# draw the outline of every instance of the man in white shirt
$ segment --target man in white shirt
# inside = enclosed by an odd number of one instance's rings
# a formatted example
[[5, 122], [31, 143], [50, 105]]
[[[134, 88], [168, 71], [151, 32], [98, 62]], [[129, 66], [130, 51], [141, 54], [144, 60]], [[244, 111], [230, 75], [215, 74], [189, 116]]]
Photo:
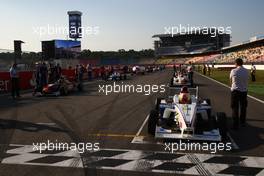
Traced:
[[[232, 111], [233, 125], [233, 129], [236, 130], [239, 128], [239, 124], [243, 126], [245, 126], [246, 118], [247, 100], [248, 82], [248, 70], [243, 67], [243, 59], [239, 58], [235, 60], [235, 62], [236, 68], [231, 70], [230, 74], [231, 90], [231, 105]], [[240, 111], [240, 116], [239, 113], [239, 109]]]

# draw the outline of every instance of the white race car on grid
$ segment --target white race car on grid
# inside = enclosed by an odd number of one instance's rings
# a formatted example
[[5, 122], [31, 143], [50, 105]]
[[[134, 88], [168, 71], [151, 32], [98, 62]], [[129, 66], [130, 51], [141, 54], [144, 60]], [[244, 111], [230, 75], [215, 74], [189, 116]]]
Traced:
[[216, 115], [212, 117], [211, 110], [211, 103], [209, 99], [199, 100], [198, 97], [198, 87], [192, 88], [188, 88], [185, 86], [181, 88], [175, 88], [170, 87], [169, 89], [177, 92], [167, 98], [157, 98], [156, 101], [155, 109], [151, 110], [148, 121], [148, 133], [152, 135], [156, 138], [163, 139], [184, 139], [188, 140], [209, 141], [221, 141], [226, 138], [227, 132], [226, 121], [226, 117], [225, 113], [221, 112], [216, 113]]
[[173, 77], [171, 79], [170, 86], [173, 87], [178, 87], [187, 86], [191, 86], [191, 82], [190, 82], [186, 73], [179, 72], [175, 72], [173, 75]]

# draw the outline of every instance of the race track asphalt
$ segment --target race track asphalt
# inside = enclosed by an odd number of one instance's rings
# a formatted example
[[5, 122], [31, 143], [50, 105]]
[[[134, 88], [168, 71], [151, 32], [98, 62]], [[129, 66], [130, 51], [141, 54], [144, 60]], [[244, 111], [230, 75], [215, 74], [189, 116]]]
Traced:
[[[86, 83], [83, 92], [75, 92], [67, 96], [55, 97], [34, 97], [29, 93], [23, 94], [21, 99], [16, 101], [5, 95], [0, 96], [0, 176], [56, 175], [61, 176], [69, 175], [74, 176], [103, 175], [121, 175], [133, 176], [146, 175], [170, 175], [166, 172], [168, 166], [164, 165], [161, 170], [158, 167], [158, 161], [154, 160], [151, 162], [138, 162], [141, 155], [142, 156], [148, 157], [156, 152], [164, 152], [164, 145], [147, 134], [147, 126], [145, 122], [150, 110], [154, 107], [155, 99], [165, 94], [160, 93], [154, 93], [150, 95], [144, 95], [141, 93], [112, 93], [108, 95], [98, 91], [100, 86], [106, 82], [96, 80], [96, 81]], [[238, 131], [229, 130], [230, 139], [237, 148], [228, 152], [221, 152], [220, 155], [227, 156], [239, 156], [260, 157], [262, 163], [264, 155], [264, 105], [248, 97], [248, 113], [247, 126], [242, 128]], [[195, 83], [199, 86], [199, 96], [202, 98], [210, 98], [213, 106], [214, 112], [225, 112], [229, 118], [228, 125], [231, 126], [230, 91], [229, 89], [198, 74], [194, 74]], [[27, 150], [34, 144], [42, 142], [47, 142], [48, 140], [53, 142], [76, 143], [98, 143], [99, 147], [104, 151], [95, 155], [85, 152], [79, 155], [75, 153], [60, 151], [51, 156], [47, 153], [41, 154], [33, 154]], [[153, 85], [168, 84], [173, 70], [167, 69], [163, 71], [144, 75], [135, 76], [130, 80], [124, 81], [124, 84]], [[197, 172], [190, 169], [184, 174], [195, 175], [209, 175], [208, 172], [201, 169]], [[182, 173], [172, 172], [171, 175], [183, 175]], [[132, 142], [135, 138], [140, 139], [141, 142]], [[178, 167], [190, 168], [191, 164]], [[197, 153], [193, 151], [187, 151], [183, 153]], [[100, 163], [100, 157], [106, 160]], [[144, 166], [144, 164], [154, 164], [151, 166]], [[135, 164], [129, 164], [131, 160]]]

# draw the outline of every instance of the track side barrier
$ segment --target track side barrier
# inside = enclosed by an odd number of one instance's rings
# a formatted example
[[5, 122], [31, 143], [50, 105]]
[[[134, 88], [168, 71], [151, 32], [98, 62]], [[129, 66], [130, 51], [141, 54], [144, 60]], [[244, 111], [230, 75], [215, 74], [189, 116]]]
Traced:
[[[20, 71], [19, 74], [19, 79], [20, 89], [23, 90], [31, 89], [34, 87], [32, 87], [30, 82], [31, 82], [34, 71]], [[10, 73], [8, 72], [0, 72], [0, 94], [2, 93], [6, 93], [11, 91], [11, 82]], [[62, 75], [66, 76], [69, 80], [73, 80], [75, 77], [75, 73], [74, 69], [62, 69]], [[92, 74], [94, 80], [100, 76], [100, 69], [98, 68], [93, 68], [93, 71]], [[83, 79], [86, 80], [88, 79], [87, 73], [85, 73]]]

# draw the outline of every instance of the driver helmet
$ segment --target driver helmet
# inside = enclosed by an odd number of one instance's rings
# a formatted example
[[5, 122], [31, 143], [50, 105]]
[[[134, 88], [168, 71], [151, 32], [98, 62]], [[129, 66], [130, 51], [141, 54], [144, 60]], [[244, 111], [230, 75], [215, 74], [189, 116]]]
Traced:
[[181, 91], [179, 95], [179, 103], [182, 104], [189, 104], [191, 101], [191, 97], [187, 87], [185, 86], [181, 88]]
[[181, 89], [181, 92], [179, 93], [189, 93], [188, 88], [187, 86], [183, 86]]

